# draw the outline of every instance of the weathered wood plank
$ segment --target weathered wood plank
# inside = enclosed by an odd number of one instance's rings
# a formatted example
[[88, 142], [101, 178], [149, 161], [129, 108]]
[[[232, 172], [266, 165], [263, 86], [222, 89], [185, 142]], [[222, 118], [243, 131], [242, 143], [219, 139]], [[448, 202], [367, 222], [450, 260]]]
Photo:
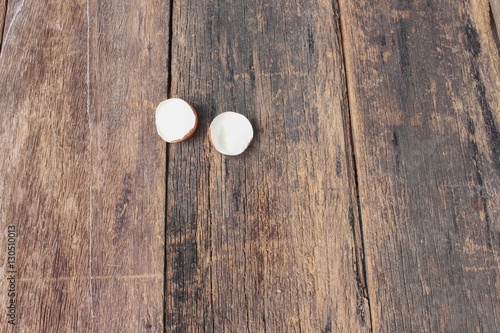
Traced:
[[500, 138], [498, 129], [500, 125], [499, 58], [490, 28], [488, 1], [381, 1], [352, 1], [340, 0], [355, 150], [358, 168], [360, 200], [373, 328], [377, 332], [499, 332], [500, 310], [499, 257], [500, 245]]
[[[10, 2], [0, 59], [0, 157], [0, 236], [1, 259], [0, 278], [1, 332], [90, 332], [89, 236], [88, 232], [89, 210], [89, 148], [90, 134], [86, 109], [87, 99], [86, 90], [86, 42], [87, 28], [85, 3], [26, 1]], [[7, 264], [7, 234], [10, 225], [14, 227], [16, 234], [13, 268]], [[12, 299], [16, 304], [15, 326], [7, 323], [7, 307]], [[7, 277], [13, 276], [15, 295], [8, 293]]]
[[164, 227], [166, 151], [165, 143], [158, 139], [154, 125], [154, 112], [156, 105], [166, 95], [167, 75], [169, 2], [161, 0], [148, 1], [136, 0], [113, 2], [89, 1], [90, 28], [89, 60], [90, 66], [90, 94], [89, 107], [91, 130], [91, 155], [90, 162], [92, 166], [91, 205], [92, 300], [93, 328], [100, 332], [159, 332], [163, 330]]
[[[167, 188], [166, 330], [173, 332], [316, 332], [369, 331], [370, 317], [358, 267], [352, 223], [356, 208], [350, 189], [347, 133], [343, 131], [344, 117], [347, 113], [337, 12], [328, 1], [267, 2], [198, 1], [173, 3], [172, 96], [181, 97], [193, 103], [199, 114], [200, 124], [195, 136], [187, 141], [170, 146]], [[248, 116], [255, 128], [256, 136], [248, 151], [237, 157], [224, 157], [210, 147], [206, 131], [212, 118], [223, 111], [237, 111]]]
[[[6, 250], [8, 226], [14, 225], [17, 233], [16, 264], [16, 328], [7, 324], [2, 313], [0, 332], [158, 332], [163, 330], [163, 292], [165, 179], [165, 145], [158, 140], [154, 127], [154, 107], [164, 97], [167, 83], [168, 26], [168, 2], [121, 1], [118, 5], [93, 1], [27, 1], [10, 2], [0, 62], [1, 120], [0, 142], [1, 170], [1, 248]], [[1, 304], [7, 305], [11, 298], [8, 294], [6, 258], [2, 250], [0, 293]], [[159, 11], [167, 15], [152, 15]]]

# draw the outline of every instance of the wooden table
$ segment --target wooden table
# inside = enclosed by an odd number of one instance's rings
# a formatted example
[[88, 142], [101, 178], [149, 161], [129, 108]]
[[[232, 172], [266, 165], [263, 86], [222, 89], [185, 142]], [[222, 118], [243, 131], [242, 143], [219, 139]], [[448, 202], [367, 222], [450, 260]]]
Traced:
[[[0, 25], [3, 32], [0, 57], [0, 313], [0, 332], [305, 332], [500, 332], [500, 85], [499, 0], [471, 0], [293, 1], [163, 0], [0, 0]], [[256, 133], [250, 148], [238, 157], [225, 157], [211, 147], [206, 133], [211, 120], [223, 111], [237, 111], [249, 117]], [[168, 145], [156, 134], [154, 112], [157, 104], [168, 97], [181, 97], [195, 105], [200, 124], [194, 136], [185, 142]]]

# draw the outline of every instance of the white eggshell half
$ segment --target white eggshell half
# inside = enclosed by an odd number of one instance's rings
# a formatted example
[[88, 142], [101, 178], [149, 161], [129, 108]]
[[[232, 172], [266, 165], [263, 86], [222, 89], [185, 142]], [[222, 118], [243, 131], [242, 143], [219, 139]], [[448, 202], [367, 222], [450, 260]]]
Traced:
[[243, 153], [253, 139], [253, 129], [251, 123], [244, 115], [233, 112], [225, 112], [215, 117], [211, 124], [209, 133], [212, 144], [218, 152], [227, 155], [238, 155]]
[[156, 110], [156, 125], [157, 131], [161, 138], [169, 143], [180, 142], [190, 137], [196, 128], [198, 122], [196, 113], [193, 107], [185, 101], [179, 98], [170, 98], [160, 103]]

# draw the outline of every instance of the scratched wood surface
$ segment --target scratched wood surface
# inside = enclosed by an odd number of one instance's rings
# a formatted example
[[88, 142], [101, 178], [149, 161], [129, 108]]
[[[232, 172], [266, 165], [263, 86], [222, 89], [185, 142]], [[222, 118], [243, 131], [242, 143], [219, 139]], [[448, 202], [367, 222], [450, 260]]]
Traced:
[[[499, 266], [500, 234], [500, 63], [498, 0], [445, 1], [305, 1], [194, 1], [0, 0], [0, 298], [0, 332], [500, 332]], [[254, 125], [255, 139], [242, 156], [224, 158], [211, 147], [206, 134], [210, 121], [223, 110], [244, 113]], [[183, 97], [196, 107], [200, 121], [194, 136], [185, 142], [167, 146], [155, 132], [154, 107], [166, 97]], [[16, 228], [15, 254], [8, 254], [9, 229]], [[8, 303], [16, 300], [15, 325], [9, 324]], [[9, 292], [14, 275], [15, 297]]]

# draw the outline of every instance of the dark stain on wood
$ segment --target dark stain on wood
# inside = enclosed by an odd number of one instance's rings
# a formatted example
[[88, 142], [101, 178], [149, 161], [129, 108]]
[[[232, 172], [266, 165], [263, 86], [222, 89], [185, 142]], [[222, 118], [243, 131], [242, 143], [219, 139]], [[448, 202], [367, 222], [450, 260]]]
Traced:
[[[470, 63], [470, 69], [476, 85], [476, 96], [482, 112], [481, 111], [487, 135], [489, 139], [492, 160], [495, 167], [496, 172], [500, 174], [500, 134], [496, 126], [492, 109], [486, 95], [486, 88], [481, 76], [478, 59], [481, 53], [481, 44], [477, 30], [469, 20], [464, 28], [466, 37], [465, 44], [471, 56]], [[487, 246], [492, 249], [492, 223], [488, 209], [487, 196], [485, 192], [483, 176], [479, 167], [481, 163], [480, 159], [481, 157], [477, 143], [475, 139], [476, 129], [470, 115], [467, 119], [467, 128], [470, 135], [469, 140], [472, 153], [472, 157], [475, 167], [475, 176], [479, 189], [478, 198], [481, 203], [481, 207], [484, 214], [487, 238]]]
[[200, 287], [197, 282], [198, 276], [198, 252], [196, 240], [188, 237], [179, 244], [175, 245], [171, 249], [174, 253], [174, 259], [172, 264], [173, 272], [170, 283], [172, 287], [171, 295], [173, 299], [172, 307], [166, 308], [166, 314], [168, 323], [167, 327], [183, 333], [187, 330], [187, 323], [185, 320], [185, 308], [186, 304], [191, 304], [191, 302], [196, 302], [200, 301]]
[[409, 29], [407, 20], [400, 18], [396, 23], [397, 44], [398, 46], [400, 63], [403, 75], [403, 77], [410, 77], [410, 61], [409, 42], [409, 38], [410, 38], [408, 30]]
[[351, 230], [354, 231], [355, 223], [354, 211], [352, 206], [350, 206], [348, 210], [348, 219]]
[[397, 148], [399, 147], [398, 135], [396, 131], [394, 131], [392, 132], [393, 136], [392, 134], [393, 138], [392, 136], [392, 142], [396, 149]]
[[[492, 232], [491, 221], [490, 216], [488, 210], [487, 197], [485, 192], [484, 185], [483, 176], [479, 166], [481, 165], [479, 149], [474, 137], [469, 137], [469, 144], [472, 154], [472, 159], [474, 163], [475, 173], [475, 180], [480, 190], [475, 194], [476, 198], [474, 206], [478, 211], [482, 210], [484, 214], [487, 238], [487, 246], [491, 249], [493, 245], [491, 239]], [[473, 122], [469, 119], [467, 128], [471, 134], [475, 133], [475, 127]]]
[[233, 205], [234, 205], [236, 212], [240, 211], [240, 207], [242, 199], [242, 193], [241, 195], [242, 187], [242, 183], [240, 178], [238, 177], [236, 184], [234, 184], [232, 192]]
[[320, 332], [323, 333], [332, 333], [333, 331], [332, 323], [332, 319], [331, 315], [329, 315], [327, 321], [326, 326], [325, 324], [324, 329]]
[[471, 55], [470, 68], [473, 77], [476, 83], [476, 96], [482, 111], [482, 114], [485, 128], [488, 135], [490, 145], [492, 158], [497, 172], [500, 174], [500, 132], [499, 132], [493, 115], [493, 111], [487, 97], [487, 91], [482, 79], [478, 63], [478, 58], [481, 52], [481, 45], [477, 31], [470, 21], [469, 21], [465, 27], [466, 45]]
[[308, 26], [307, 31], [307, 41], [309, 52], [311, 55], [314, 54], [315, 50], [314, 41], [314, 37], [313, 33], [312, 28], [311, 26]]
[[399, 144], [399, 136], [398, 131], [403, 131], [403, 128], [399, 127], [398, 129], [394, 129], [392, 132], [392, 143], [394, 147], [394, 153], [395, 169], [396, 173], [400, 173], [401, 171], [401, 163], [402, 165], [401, 156], [401, 148]]
[[337, 177], [342, 177], [342, 171], [343, 173], [342, 166], [342, 152], [343, 152], [340, 146], [337, 146], [337, 149], [335, 159], [335, 170]]
[[464, 26], [466, 40], [465, 40], [469, 51], [474, 59], [477, 61], [477, 57], [478, 57], [481, 51], [481, 44], [480, 42], [478, 33], [476, 29], [472, 24], [470, 21]]
[[185, 285], [193, 281], [197, 274], [196, 270], [198, 262], [198, 253], [196, 241], [195, 239], [186, 239], [174, 249], [176, 254], [173, 265], [174, 269], [173, 277], [172, 281], [176, 284], [178, 288], [176, 291], [176, 301], [181, 302], [186, 301]]
[[409, 46], [409, 40], [408, 23], [406, 19], [399, 19], [395, 24], [396, 42], [394, 43], [398, 46], [399, 62], [401, 73], [401, 83], [397, 86], [398, 92], [398, 96], [400, 100], [401, 104], [401, 108], [406, 111], [411, 103], [410, 98], [411, 85], [411, 81], [413, 78], [411, 70]]
[[116, 203], [114, 212], [115, 218], [114, 232], [117, 237], [120, 237], [124, 228], [126, 224], [130, 222], [128, 217], [125, 216], [128, 205], [129, 207], [130, 198], [132, 194], [132, 176], [130, 173], [126, 173], [122, 179], [122, 187], [121, 191], [120, 196], [117, 203]]

